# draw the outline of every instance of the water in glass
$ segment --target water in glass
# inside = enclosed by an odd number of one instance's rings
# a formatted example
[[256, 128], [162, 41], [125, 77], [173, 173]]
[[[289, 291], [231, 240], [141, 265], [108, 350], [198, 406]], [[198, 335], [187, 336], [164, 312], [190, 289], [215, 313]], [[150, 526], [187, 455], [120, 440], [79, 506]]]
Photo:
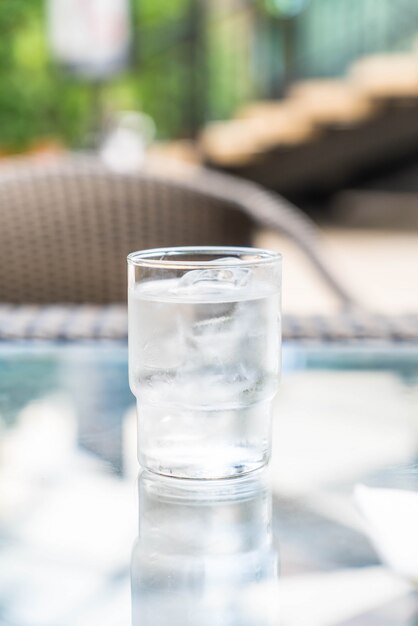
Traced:
[[252, 283], [249, 271], [244, 268], [228, 266], [224, 269], [191, 270], [179, 278], [145, 281], [132, 286], [129, 295], [130, 385], [138, 400], [139, 428], [139, 462], [159, 473], [198, 478], [216, 478], [248, 472], [265, 464], [269, 459], [270, 420], [270, 404], [276, 391], [279, 365], [279, 347], [278, 288], [258, 282]]

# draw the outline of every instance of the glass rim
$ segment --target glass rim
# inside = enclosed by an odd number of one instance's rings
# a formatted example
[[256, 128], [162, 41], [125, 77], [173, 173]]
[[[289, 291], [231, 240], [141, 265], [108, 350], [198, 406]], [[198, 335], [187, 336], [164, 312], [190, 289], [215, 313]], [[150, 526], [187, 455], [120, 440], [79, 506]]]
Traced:
[[[167, 247], [146, 249], [130, 253], [127, 257], [128, 264], [132, 266], [166, 269], [187, 269], [207, 267], [208, 265], [212, 268], [234, 268], [239, 265], [251, 267], [281, 262], [283, 257], [280, 253], [261, 248], [252, 247], [230, 246], [181, 246], [179, 247]], [[222, 258], [230, 256], [237, 260], [232, 263], [222, 262], [216, 264], [216, 259], [209, 261], [182, 260], [181, 256], [206, 255], [210, 256], [213, 255]], [[253, 257], [248, 259], [240, 258], [246, 256]]]

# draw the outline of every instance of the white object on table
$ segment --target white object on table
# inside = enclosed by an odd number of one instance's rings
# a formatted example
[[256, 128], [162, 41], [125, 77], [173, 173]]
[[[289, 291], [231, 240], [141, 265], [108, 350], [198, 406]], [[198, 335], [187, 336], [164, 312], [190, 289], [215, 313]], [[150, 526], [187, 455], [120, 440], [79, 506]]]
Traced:
[[355, 499], [365, 519], [370, 537], [383, 561], [397, 573], [418, 585], [418, 493], [406, 490], [370, 488], [360, 484], [355, 490]]

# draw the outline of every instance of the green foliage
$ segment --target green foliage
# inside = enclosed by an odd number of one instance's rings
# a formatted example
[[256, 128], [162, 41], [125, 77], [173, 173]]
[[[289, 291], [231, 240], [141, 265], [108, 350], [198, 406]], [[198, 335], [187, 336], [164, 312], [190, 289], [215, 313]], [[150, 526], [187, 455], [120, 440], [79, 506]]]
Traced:
[[86, 88], [69, 81], [55, 72], [49, 61], [46, 43], [42, 0], [2, 0], [0, 4], [0, 150], [10, 152], [25, 150], [38, 141], [47, 138], [57, 138], [72, 144], [80, 141], [85, 131], [85, 120], [87, 108]]
[[[142, 26], [149, 27], [159, 25], [163, 22], [168, 23], [183, 17], [190, 5], [190, 0], [151, 0], [147, 1], [141, 0], [134, 0], [133, 5], [133, 11], [137, 21], [136, 25], [140, 30]], [[201, 0], [193, 0], [196, 2]]]
[[281, 18], [286, 17], [293, 17], [297, 15], [305, 8], [309, 1], [310, 0], [265, 0], [265, 7], [267, 11], [273, 15]]
[[[44, 8], [45, 0], [0, 0], [0, 152], [15, 152], [26, 150], [42, 139], [55, 139], [69, 146], [83, 146], [92, 128], [98, 126], [98, 111], [94, 110], [94, 87], [87, 82], [67, 74], [63, 69], [54, 66], [47, 48]], [[180, 25], [180, 32], [191, 0], [132, 0], [134, 31], [141, 45], [146, 39], [151, 52], [146, 59], [137, 66], [135, 59], [131, 70], [109, 82], [100, 90], [103, 110], [141, 108], [154, 117], [161, 136], [172, 136], [182, 132], [187, 114], [182, 104], [187, 96], [183, 86], [189, 82], [188, 55], [182, 48], [182, 39], [177, 37], [176, 26]], [[171, 30], [167, 41], [165, 35], [165, 24]], [[134, 48], [142, 51], [140, 45]]]
[[209, 3], [202, 0], [131, 0], [135, 42], [133, 47], [131, 68], [122, 75], [108, 82], [100, 89], [101, 101], [98, 108], [95, 86], [68, 74], [61, 68], [55, 66], [49, 54], [46, 38], [44, 7], [46, 0], [0, 0], [0, 151], [22, 151], [45, 139], [56, 139], [71, 147], [84, 146], [92, 129], [99, 126], [100, 109], [104, 112], [114, 109], [140, 109], [153, 117], [160, 137], [165, 138], [190, 135], [199, 125], [206, 114], [223, 117], [229, 115], [247, 93], [247, 87], [240, 83], [248, 82], [248, 55], [241, 55], [241, 47], [236, 45], [236, 28], [234, 20], [224, 19], [234, 7], [232, 2], [226, 2], [225, 9], [220, 10], [219, 0], [213, 25], [207, 26], [202, 22], [213, 13]]
[[283, 24], [296, 24], [293, 58], [294, 76], [337, 75], [358, 55], [377, 51], [409, 46], [416, 35], [418, 8], [417, 0], [234, 0], [131, 0], [133, 21], [134, 43], [130, 70], [101, 86], [101, 101], [97, 107], [98, 91], [94, 85], [70, 75], [52, 63], [47, 46], [44, 9], [46, 0], [0, 0], [0, 152], [26, 150], [42, 139], [56, 139], [71, 147], [84, 146], [92, 129], [99, 126], [99, 114], [114, 109], [140, 109], [153, 117], [160, 137], [167, 138], [191, 134], [205, 118], [224, 118], [232, 114], [246, 99], [267, 97], [276, 88], [284, 71], [286, 57], [283, 53]]

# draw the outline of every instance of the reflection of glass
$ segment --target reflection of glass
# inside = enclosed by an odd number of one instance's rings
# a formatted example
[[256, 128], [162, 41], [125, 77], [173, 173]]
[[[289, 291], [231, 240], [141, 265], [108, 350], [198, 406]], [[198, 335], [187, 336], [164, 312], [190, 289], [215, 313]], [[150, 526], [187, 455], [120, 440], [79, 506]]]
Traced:
[[272, 543], [271, 524], [271, 495], [265, 483], [264, 475], [258, 472], [249, 476], [227, 481], [202, 482], [161, 477], [146, 471], [139, 478], [139, 536], [133, 551], [132, 566], [132, 580], [133, 626], [277, 626], [274, 604], [277, 589], [272, 589], [278, 577], [277, 555]]
[[138, 438], [139, 442], [139, 462], [146, 468], [164, 474], [187, 478], [218, 478], [236, 476], [261, 467], [269, 461], [271, 441], [271, 402], [277, 390], [279, 362], [279, 322], [281, 263], [280, 255], [256, 248], [171, 248], [143, 251], [129, 255], [129, 363], [131, 388], [138, 400], [139, 414]]

